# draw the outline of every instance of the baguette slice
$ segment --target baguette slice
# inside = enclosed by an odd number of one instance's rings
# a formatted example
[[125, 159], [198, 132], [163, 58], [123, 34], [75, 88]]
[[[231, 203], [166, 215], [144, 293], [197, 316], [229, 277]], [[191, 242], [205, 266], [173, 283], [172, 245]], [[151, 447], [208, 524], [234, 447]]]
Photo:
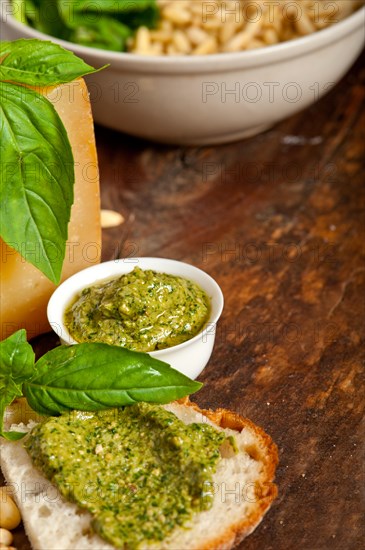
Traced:
[[[188, 528], [177, 527], [171, 535], [161, 543], [145, 545], [144, 549], [165, 550], [227, 550], [231, 548], [252, 532], [262, 519], [277, 494], [277, 489], [273, 481], [278, 458], [276, 446], [265, 432], [247, 419], [227, 410], [219, 409], [215, 411], [203, 410], [185, 398], [184, 400], [164, 406], [187, 424], [194, 422], [207, 422], [235, 437], [239, 453], [233, 453], [231, 446], [227, 445], [213, 478], [215, 495], [212, 507], [208, 510], [195, 514]], [[91, 531], [91, 517], [89, 513], [80, 509], [74, 504], [65, 501], [59, 494], [57, 490], [33, 465], [21, 442], [14, 443], [2, 440], [0, 449], [1, 453], [1, 467], [13, 496], [21, 511], [26, 532], [34, 550], [113, 550], [112, 546]]]

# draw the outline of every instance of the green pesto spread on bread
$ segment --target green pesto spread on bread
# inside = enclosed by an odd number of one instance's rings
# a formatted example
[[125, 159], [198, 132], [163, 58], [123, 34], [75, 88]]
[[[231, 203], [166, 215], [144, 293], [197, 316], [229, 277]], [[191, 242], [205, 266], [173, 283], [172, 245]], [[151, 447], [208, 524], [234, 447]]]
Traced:
[[143, 543], [161, 541], [178, 526], [187, 526], [194, 513], [209, 509], [212, 503], [211, 487], [213, 475], [220, 457], [220, 448], [226, 439], [225, 433], [216, 429], [207, 423], [194, 423], [187, 425], [170, 412], [158, 405], [139, 403], [122, 409], [113, 409], [96, 413], [88, 413], [76, 411], [48, 419], [34, 428], [26, 442], [26, 448], [34, 463], [58, 488], [62, 495], [90, 512], [94, 518], [92, 524], [96, 533], [117, 548], [137, 548]]

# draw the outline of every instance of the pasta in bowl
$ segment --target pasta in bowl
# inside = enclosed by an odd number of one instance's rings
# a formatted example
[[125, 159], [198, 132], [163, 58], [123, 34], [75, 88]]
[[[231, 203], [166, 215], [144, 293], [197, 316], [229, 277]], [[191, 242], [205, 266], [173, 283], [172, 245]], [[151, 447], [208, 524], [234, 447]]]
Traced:
[[[281, 34], [276, 34], [274, 44], [274, 27], [267, 24], [269, 15], [259, 12], [259, 22], [242, 19], [242, 11], [238, 12], [239, 25], [232, 36], [228, 37], [229, 18], [224, 19], [220, 11], [220, 27], [213, 32], [227, 34], [224, 48], [232, 48], [232, 41], [240, 42], [241, 51], [224, 51], [210, 52], [206, 43], [194, 44], [190, 41], [191, 53], [175, 52], [171, 49], [181, 37], [193, 32], [209, 34], [203, 26], [218, 16], [213, 12], [223, 3], [212, 0], [203, 4], [212, 11], [204, 17], [201, 0], [165, 3], [165, 7], [184, 8], [190, 17], [183, 30], [179, 28], [176, 13], [172, 15], [176, 22], [167, 29], [167, 23], [160, 22], [166, 32], [161, 35], [162, 27], [152, 30], [142, 26], [127, 41], [128, 52], [107, 51], [69, 42], [42, 33], [16, 20], [11, 11], [9, 0], [2, 0], [3, 39], [16, 39], [21, 37], [51, 39], [69, 49], [96, 68], [109, 63], [109, 68], [88, 77], [95, 121], [108, 127], [136, 136], [166, 143], [189, 145], [202, 145], [227, 142], [255, 135], [314, 103], [334, 86], [346, 72], [362, 50], [364, 43], [364, 6], [347, 15], [343, 8], [338, 13], [338, 20], [330, 20], [319, 11], [310, 19], [310, 6], [322, 6], [322, 0], [314, 1], [289, 2], [294, 6], [302, 6], [303, 19], [299, 23], [292, 13], [290, 22], [281, 22]], [[276, 3], [283, 9], [284, 1], [263, 0], [249, 3], [258, 7], [266, 3], [271, 9]], [[186, 8], [200, 5], [200, 27]], [[164, 42], [164, 50], [158, 53], [155, 43]], [[326, 3], [340, 7], [346, 4], [338, 0]], [[345, 1], [353, 10], [359, 4]], [[235, 5], [242, 7], [245, 2], [236, 0]], [[311, 33], [315, 21], [318, 29]], [[246, 36], [244, 50], [242, 32]], [[250, 40], [246, 37], [250, 28]]]

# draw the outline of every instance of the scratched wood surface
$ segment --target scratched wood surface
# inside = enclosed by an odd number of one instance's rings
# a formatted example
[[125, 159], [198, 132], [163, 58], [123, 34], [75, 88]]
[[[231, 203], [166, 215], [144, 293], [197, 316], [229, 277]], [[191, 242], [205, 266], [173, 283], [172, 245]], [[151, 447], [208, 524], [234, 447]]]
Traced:
[[[280, 463], [277, 473], [279, 496], [261, 525], [240, 547], [247, 549], [301, 550], [356, 549], [362, 547], [365, 537], [363, 520], [364, 504], [364, 423], [364, 302], [365, 280], [364, 245], [364, 113], [365, 73], [363, 59], [359, 61], [342, 82], [317, 104], [257, 137], [228, 145], [202, 148], [182, 148], [151, 144], [100, 128], [96, 129], [102, 184], [102, 207], [120, 211], [126, 220], [120, 227], [103, 231], [103, 259], [125, 256], [162, 256], [191, 262], [207, 271], [219, 282], [225, 297], [225, 308], [218, 327], [214, 353], [200, 380], [206, 383], [195, 399], [202, 407], [229, 407], [261, 424], [279, 446]], [[19, 550], [27, 550], [29, 545], [20, 527], [15, 534], [15, 544]], [[36, 341], [37, 350], [42, 351], [56, 343], [54, 338], [47, 336]]]

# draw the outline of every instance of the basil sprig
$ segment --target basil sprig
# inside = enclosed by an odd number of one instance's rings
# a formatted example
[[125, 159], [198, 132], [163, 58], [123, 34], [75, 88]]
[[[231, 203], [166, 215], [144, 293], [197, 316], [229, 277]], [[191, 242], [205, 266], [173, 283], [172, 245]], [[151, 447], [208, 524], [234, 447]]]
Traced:
[[26, 341], [25, 331], [21, 330], [0, 343], [0, 374], [1, 402], [0, 434], [10, 439], [23, 437], [15, 432], [4, 432], [2, 423], [5, 409], [15, 397], [25, 396], [31, 408], [42, 415], [56, 416], [68, 410], [98, 411], [108, 408], [125, 406], [141, 401], [163, 404], [196, 392], [201, 388], [202, 384], [192, 380], [167, 364], [152, 357], [145, 353], [130, 351], [121, 347], [98, 343], [87, 343], [70, 346], [61, 346], [48, 352], [34, 364], [34, 356], [31, 346]]
[[138, 27], [143, 26], [154, 28], [159, 20], [159, 10], [156, 0], [51, 0], [12, 0], [13, 16], [20, 21], [46, 34], [71, 42], [94, 48], [100, 48], [113, 51], [126, 51], [128, 38], [132, 36]]
[[51, 102], [35, 89], [30, 89], [24, 86], [54, 86], [94, 72], [93, 68], [70, 52], [53, 43], [34, 39], [28, 40], [22, 39], [14, 42], [4, 42], [0, 44], [0, 189], [1, 196], [0, 211], [0, 235], [5, 242], [56, 284], [60, 281], [62, 267], [65, 255], [71, 209], [73, 201], [74, 171], [74, 161], [72, 151], [64, 125]]
[[23, 396], [22, 383], [32, 377], [34, 373], [34, 353], [31, 346], [27, 341], [26, 332], [23, 328], [0, 343], [0, 435], [8, 439], [13, 440], [19, 439], [25, 435], [18, 432], [3, 432], [3, 420], [6, 407], [16, 398]]

